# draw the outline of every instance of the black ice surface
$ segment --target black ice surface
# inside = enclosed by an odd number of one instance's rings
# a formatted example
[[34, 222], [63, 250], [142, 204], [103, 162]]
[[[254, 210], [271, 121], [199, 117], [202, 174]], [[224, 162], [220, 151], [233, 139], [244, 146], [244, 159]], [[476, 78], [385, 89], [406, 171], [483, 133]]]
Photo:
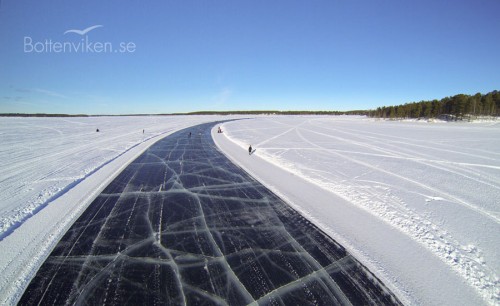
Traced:
[[178, 132], [159, 141], [133, 162], [96, 198], [60, 241], [27, 288], [19, 303], [55, 305], [67, 304], [164, 305], [244, 305], [255, 302], [262, 305], [294, 305], [399, 304], [394, 295], [342, 247], [295, 211], [275, 195], [227, 159], [215, 146], [210, 133], [213, 123], [198, 126]]

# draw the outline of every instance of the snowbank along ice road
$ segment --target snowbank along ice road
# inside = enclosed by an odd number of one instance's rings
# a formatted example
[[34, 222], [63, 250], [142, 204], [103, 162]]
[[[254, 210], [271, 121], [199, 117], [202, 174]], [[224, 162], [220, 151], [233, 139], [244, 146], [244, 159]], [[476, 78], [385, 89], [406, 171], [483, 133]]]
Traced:
[[[497, 123], [389, 122], [349, 117], [256, 116], [252, 119], [223, 123], [224, 134], [212, 133], [218, 147], [237, 164], [277, 194], [309, 220], [341, 244], [394, 292], [406, 304], [445, 305], [497, 305], [499, 301], [499, 240], [500, 140], [500, 127]], [[0, 182], [2, 193], [0, 201], [0, 303], [10, 305], [17, 301], [45, 258], [89, 204], [127, 165], [158, 139], [182, 128], [228, 118], [211, 116], [187, 117], [13, 118], [1, 118], [0, 128], [2, 167]], [[249, 157], [247, 150], [249, 143], [257, 150]]]
[[69, 230], [40, 269], [21, 299], [20, 304], [104, 304], [108, 303], [129, 304], [214, 304], [245, 305], [256, 302], [260, 304], [303, 305], [398, 304], [397, 299], [369, 272], [340, 246], [260, 184], [228, 160], [215, 146], [211, 136], [211, 128], [215, 125], [210, 123], [177, 132], [156, 143], [126, 168], [96, 199]]

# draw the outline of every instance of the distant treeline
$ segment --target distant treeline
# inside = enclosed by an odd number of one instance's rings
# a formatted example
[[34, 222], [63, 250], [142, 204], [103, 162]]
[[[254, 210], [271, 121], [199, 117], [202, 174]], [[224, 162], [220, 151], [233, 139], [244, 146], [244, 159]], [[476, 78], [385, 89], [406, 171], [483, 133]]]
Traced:
[[267, 110], [255, 110], [253, 111], [202, 111], [186, 113], [180, 113], [174, 115], [367, 115], [368, 111], [363, 110], [345, 111], [289, 111]]
[[500, 92], [496, 90], [484, 95], [479, 93], [472, 95], [459, 94], [451, 97], [446, 97], [440, 100], [414, 102], [396, 106], [386, 106], [378, 108], [369, 112], [369, 116], [381, 118], [443, 118], [457, 120], [461, 120], [465, 118], [480, 116], [500, 116]]
[[[446, 97], [440, 100], [424, 101], [408, 103], [396, 106], [388, 106], [380, 107], [375, 110], [330, 111], [290, 111], [268, 110], [234, 111], [201, 111], [185, 113], [161, 114], [146, 114], [116, 115], [117, 116], [132, 116], [171, 115], [364, 115], [372, 117], [385, 118], [443, 118], [447, 119], [460, 120], [477, 116], [500, 116], [500, 92], [496, 90], [484, 95], [480, 93], [473, 95], [460, 94], [450, 97]], [[41, 113], [35, 114], [11, 113], [0, 114], [5, 117], [77, 117], [110, 116], [108, 115], [90, 115], [80, 114], [76, 115], [62, 114], [45, 114]]]
[[17, 113], [0, 113], [0, 117], [89, 117], [112, 116], [167, 116], [190, 115], [368, 115], [369, 111], [362, 110], [348, 111], [289, 111], [267, 110], [255, 110], [251, 111], [201, 111], [185, 113], [159, 114], [140, 114], [118, 115], [93, 115], [79, 114], [75, 115], [65, 114], [51, 114], [39, 113], [35, 114]]
[[53, 114], [37, 113], [33, 114], [19, 113], [0, 113], [0, 117], [90, 117], [90, 115], [82, 114]]

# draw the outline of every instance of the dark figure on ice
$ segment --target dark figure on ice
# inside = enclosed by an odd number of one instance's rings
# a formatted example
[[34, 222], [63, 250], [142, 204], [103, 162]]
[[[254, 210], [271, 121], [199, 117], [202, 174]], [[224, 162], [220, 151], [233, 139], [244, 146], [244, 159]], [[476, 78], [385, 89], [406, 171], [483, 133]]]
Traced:
[[249, 155], [251, 155], [252, 151], [252, 147], [250, 144], [248, 151], [249, 151]]
[[190, 131], [188, 137], [190, 138], [191, 137], [191, 133]]
[[96, 132], [99, 132], [99, 129], [97, 127]]

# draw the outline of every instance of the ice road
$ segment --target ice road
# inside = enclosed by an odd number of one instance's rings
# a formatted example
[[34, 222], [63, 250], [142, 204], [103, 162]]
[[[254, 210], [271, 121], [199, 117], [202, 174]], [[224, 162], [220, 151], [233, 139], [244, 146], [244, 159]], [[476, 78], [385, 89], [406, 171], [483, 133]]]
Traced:
[[342, 304], [399, 304], [398, 299], [373, 275], [342, 247], [258, 182], [232, 163], [216, 148], [210, 133], [213, 123], [201, 125], [177, 132], [156, 143], [132, 163], [98, 196], [64, 236], [37, 273], [20, 300], [20, 304], [199, 304], [281, 304], [321, 305]]

